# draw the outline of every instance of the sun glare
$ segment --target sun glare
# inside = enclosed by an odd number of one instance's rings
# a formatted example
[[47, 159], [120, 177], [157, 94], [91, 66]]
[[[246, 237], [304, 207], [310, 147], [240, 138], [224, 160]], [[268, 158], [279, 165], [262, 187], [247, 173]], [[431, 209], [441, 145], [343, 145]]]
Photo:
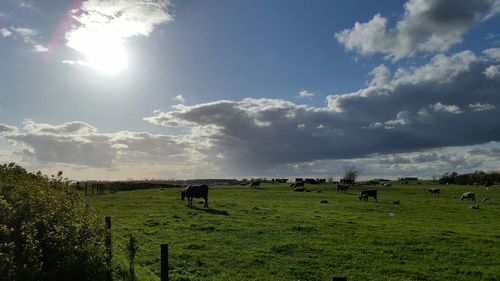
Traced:
[[86, 54], [87, 58], [87, 62], [90, 67], [101, 73], [109, 75], [118, 74], [126, 68], [128, 64], [128, 58], [127, 53], [121, 41], [108, 39], [103, 42], [95, 42], [92, 47], [87, 50]]
[[86, 56], [86, 60], [81, 62], [81, 64], [91, 68], [104, 75], [114, 75], [123, 71], [128, 66], [128, 55], [124, 45], [124, 40], [118, 36], [117, 37], [115, 32], [107, 31], [80, 30], [72, 34], [70, 38], [70, 46]]
[[116, 74], [120, 72], [125, 69], [128, 63], [127, 55], [123, 47], [115, 49], [109, 48], [104, 48], [95, 52], [89, 53], [87, 56], [89, 66], [102, 73], [111, 75]]

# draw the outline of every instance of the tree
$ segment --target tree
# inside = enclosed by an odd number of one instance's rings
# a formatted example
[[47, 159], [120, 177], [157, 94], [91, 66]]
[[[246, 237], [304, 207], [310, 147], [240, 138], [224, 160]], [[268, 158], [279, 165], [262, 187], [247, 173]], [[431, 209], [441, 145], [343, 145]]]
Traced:
[[21, 167], [12, 163], [7, 165], [0, 165], [0, 275], [2, 280], [75, 280], [79, 281], [94, 280], [102, 280], [110, 265], [106, 263], [104, 244], [104, 228], [101, 221], [88, 206], [80, 195], [67, 186], [62, 180], [62, 171], [50, 179], [40, 173], [30, 173]]
[[356, 167], [352, 166], [344, 168], [343, 180], [352, 181], [352, 183], [354, 183], [356, 179], [357, 179], [361, 172]]

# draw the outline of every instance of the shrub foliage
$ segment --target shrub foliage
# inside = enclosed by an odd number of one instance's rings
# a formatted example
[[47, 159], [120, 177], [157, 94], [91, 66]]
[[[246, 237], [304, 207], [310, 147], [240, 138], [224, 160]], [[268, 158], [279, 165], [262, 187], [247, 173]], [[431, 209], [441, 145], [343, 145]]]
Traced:
[[61, 172], [51, 178], [44, 176], [40, 173], [30, 173], [21, 167], [12, 163], [0, 166], [0, 275], [7, 280], [101, 280], [105, 271], [109, 266], [106, 262], [103, 240], [104, 236], [104, 229], [102, 223], [90, 209], [81, 196], [69, 188], [67, 183], [63, 181]]

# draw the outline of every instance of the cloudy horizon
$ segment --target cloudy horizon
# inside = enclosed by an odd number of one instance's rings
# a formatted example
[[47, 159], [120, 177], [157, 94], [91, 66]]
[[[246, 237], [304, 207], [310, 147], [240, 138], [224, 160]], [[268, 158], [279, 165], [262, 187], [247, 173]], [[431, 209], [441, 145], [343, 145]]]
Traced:
[[201, 1], [131, 0], [109, 1], [83, 0], [70, 3], [59, 1], [44, 5], [31, 1], [0, 3], [0, 42], [3, 65], [0, 71], [0, 164], [15, 162], [30, 170], [53, 174], [60, 170], [71, 179], [158, 179], [280, 177], [310, 176], [339, 178], [344, 167], [356, 166], [364, 179], [414, 176], [427, 179], [449, 172], [498, 171], [500, 162], [500, 122], [497, 117], [500, 104], [500, 67], [499, 0], [458, 1], [444, 0], [413, 0], [363, 5], [338, 1], [314, 1], [306, 5], [300, 1], [284, 3], [259, 1]]

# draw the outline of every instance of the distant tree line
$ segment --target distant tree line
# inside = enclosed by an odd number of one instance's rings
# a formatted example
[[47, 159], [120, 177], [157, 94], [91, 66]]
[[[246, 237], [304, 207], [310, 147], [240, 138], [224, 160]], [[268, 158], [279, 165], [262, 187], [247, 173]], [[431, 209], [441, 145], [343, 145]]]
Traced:
[[471, 185], [491, 185], [500, 183], [500, 172], [495, 171], [491, 172], [485, 172], [480, 170], [472, 173], [461, 174], [455, 173], [457, 172], [446, 173], [439, 178], [439, 184], [448, 184]]

